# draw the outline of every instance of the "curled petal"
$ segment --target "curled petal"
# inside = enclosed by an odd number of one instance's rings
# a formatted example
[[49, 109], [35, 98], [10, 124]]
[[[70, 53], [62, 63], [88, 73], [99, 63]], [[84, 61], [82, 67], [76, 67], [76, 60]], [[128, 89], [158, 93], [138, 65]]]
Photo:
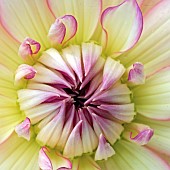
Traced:
[[126, 129], [126, 130], [123, 135], [126, 139], [135, 143], [139, 145], [145, 145], [149, 142], [152, 137], [154, 133], [153, 128], [152, 130], [149, 126], [142, 124], [136, 123], [132, 123], [128, 125], [127, 125], [125, 129]]
[[29, 141], [30, 139], [30, 129], [31, 123], [29, 118], [26, 118], [24, 121], [15, 127], [15, 132], [19, 135], [17, 136], [22, 137]]
[[72, 164], [69, 160], [58, 153], [49, 149], [48, 151], [46, 147], [42, 147], [39, 153], [39, 165], [42, 170], [55, 170], [53, 169], [58, 170], [71, 170], [72, 166]]
[[145, 80], [144, 67], [142, 63], [137, 62], [133, 64], [133, 68], [131, 69], [130, 70], [128, 76], [128, 82], [133, 85], [137, 85], [144, 84], [145, 82]]
[[38, 158], [39, 167], [43, 170], [52, 170], [53, 169], [52, 166], [51, 160], [49, 158], [46, 153], [47, 149], [44, 147], [42, 147], [39, 152], [39, 160]]
[[104, 31], [107, 40], [106, 43], [106, 47], [105, 51], [107, 55], [113, 54], [116, 56], [129, 49], [136, 44], [141, 34], [143, 26], [143, 23], [142, 14], [138, 5], [136, 1], [137, 0], [125, 0], [124, 2], [117, 6], [110, 7], [105, 10], [102, 14], [101, 21], [102, 27]]
[[77, 33], [76, 34], [72, 41], [76, 42], [76, 44], [80, 44], [81, 42], [85, 42], [89, 41], [94, 32], [96, 28], [100, 17], [102, 4], [102, 0], [73, 0], [75, 1], [69, 0], [48, 0], [49, 7], [54, 14], [56, 18], [60, 16], [64, 16], [65, 14], [69, 14], [74, 16], [76, 18], [78, 25]]
[[28, 58], [34, 54], [37, 54], [39, 51], [41, 47], [40, 43], [28, 37], [26, 38], [25, 38], [23, 42], [21, 44], [19, 48], [18, 54], [22, 57], [23, 60], [27, 60]]
[[15, 80], [16, 81], [18, 81], [23, 78], [26, 79], [31, 79], [35, 77], [35, 75], [37, 72], [34, 67], [31, 66], [26, 64], [21, 64], [16, 71]]
[[115, 151], [114, 150], [106, 140], [105, 137], [101, 134], [99, 138], [99, 144], [95, 154], [95, 160], [103, 160], [103, 159], [107, 160], [108, 158], [109, 157], [110, 157], [115, 154]]
[[77, 30], [77, 22], [75, 18], [71, 15], [65, 15], [62, 17], [57, 18], [55, 22], [51, 25], [48, 35], [49, 38], [52, 44], [61, 44], [66, 42], [72, 38], [76, 34]]

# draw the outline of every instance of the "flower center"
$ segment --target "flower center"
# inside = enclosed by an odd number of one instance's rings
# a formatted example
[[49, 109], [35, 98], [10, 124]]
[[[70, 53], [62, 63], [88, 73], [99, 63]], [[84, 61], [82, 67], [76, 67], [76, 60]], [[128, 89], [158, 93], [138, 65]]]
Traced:
[[[131, 92], [127, 86], [120, 81], [125, 71], [125, 69], [122, 64], [109, 57], [105, 59], [101, 56], [102, 48], [94, 43], [84, 43], [81, 45], [73, 45], [65, 48], [60, 52], [52, 48], [44, 52], [33, 67], [35, 76], [27, 82], [26, 88], [18, 90], [18, 101], [20, 105], [20, 108], [30, 120], [36, 134], [36, 140], [40, 145], [58, 149], [66, 156], [72, 158], [76, 156], [80, 156], [84, 153], [93, 153], [97, 148], [96, 155], [96, 159], [101, 159], [105, 159], [113, 154], [113, 148], [109, 145], [113, 145], [120, 136], [123, 130], [123, 123], [132, 121], [135, 114], [134, 111], [134, 105], [131, 101], [130, 96]], [[104, 158], [100, 158], [101, 148], [106, 145], [108, 150]]]

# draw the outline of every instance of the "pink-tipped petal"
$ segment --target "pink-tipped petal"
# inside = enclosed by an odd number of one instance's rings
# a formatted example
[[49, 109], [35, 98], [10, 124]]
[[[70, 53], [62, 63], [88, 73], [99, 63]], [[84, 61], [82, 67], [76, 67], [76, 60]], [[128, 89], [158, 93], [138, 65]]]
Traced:
[[102, 14], [101, 21], [102, 27], [104, 31], [107, 41], [105, 45], [106, 45], [105, 53], [108, 55], [114, 54], [116, 56], [129, 49], [135, 45], [139, 38], [141, 34], [143, 25], [142, 15], [139, 7], [136, 1], [137, 0], [125, 0], [124, 2], [117, 6], [110, 7], [105, 10]]
[[128, 76], [128, 83], [130, 83], [130, 85], [140, 85], [145, 83], [145, 80], [144, 67], [142, 63], [137, 62], [133, 64], [133, 68], [130, 69]]
[[36, 138], [36, 140], [44, 145], [47, 145], [51, 147], [52, 148], [54, 148], [58, 142], [60, 138], [63, 128], [65, 119], [65, 111], [66, 113], [65, 109], [66, 105], [64, 101], [61, 106], [60, 111], [57, 113], [56, 114], [54, 118], [53, 117], [51, 121], [50, 121], [43, 127], [40, 130]]
[[119, 105], [121, 104], [117, 105], [119, 104], [115, 105], [116, 104], [112, 105], [114, 104], [110, 105], [112, 104], [108, 105], [110, 104], [102, 104], [99, 106], [97, 107], [99, 108], [103, 110], [103, 111], [107, 111], [108, 112], [114, 117], [124, 122], [131, 122], [133, 119], [135, 114], [134, 109], [134, 105], [133, 103], [131, 104], [125, 104]]
[[102, 133], [99, 138], [99, 142], [95, 155], [95, 160], [104, 160], [102, 159], [106, 160], [110, 157], [114, 155], [115, 153], [114, 149], [113, 149], [109, 143], [108, 143]]
[[21, 42], [22, 42], [25, 37], [30, 37], [35, 40], [39, 42], [40, 42], [41, 46], [42, 46], [41, 50], [43, 50], [49, 48], [50, 46], [47, 36], [50, 25], [54, 22], [54, 17], [51, 13], [49, 7], [48, 9], [47, 1], [37, 0], [28, 1], [8, 0], [1, 0], [0, 3], [0, 7], [1, 11], [0, 15], [1, 21], [2, 24], [9, 33], [16, 39]]
[[[102, 0], [78, 0], [71, 1], [67, 0], [48, 0], [49, 7], [50, 7], [56, 18], [63, 16], [68, 14], [74, 16], [78, 23], [77, 32], [73, 40], [74, 41], [79, 44], [82, 42], [86, 42], [89, 41], [96, 28], [100, 17], [102, 4]], [[73, 31], [74, 31], [76, 27], [74, 27], [70, 30]], [[90, 15], [94, 14], [93, 15], [93, 16]]]
[[66, 29], [64, 24], [63, 24], [61, 20], [57, 19], [56, 20], [51, 26], [48, 33], [48, 37], [51, 43], [54, 44], [61, 44], [63, 41], [66, 33]]
[[113, 59], [109, 57], [108, 57], [105, 63], [103, 75], [103, 80], [100, 88], [101, 92], [103, 90], [109, 89], [112, 85], [118, 81], [125, 71], [125, 69], [122, 64], [121, 64]]
[[65, 47], [62, 51], [64, 59], [66, 60], [71, 67], [72, 69], [77, 75], [81, 83], [83, 79], [82, 59], [81, 54], [81, 50], [80, 46], [76, 45], [74, 46], [70, 46], [66, 48]]
[[[137, 61], [142, 63], [145, 67], [145, 72], [146, 76], [147, 76], [161, 69], [170, 65], [169, 61], [170, 59], [170, 52], [169, 48], [170, 44], [170, 26], [169, 22], [170, 14], [170, 1], [168, 0], [161, 0], [157, 5], [152, 8], [144, 17], [144, 26], [143, 30], [142, 35], [139, 41], [131, 50], [124, 54], [119, 57], [119, 61], [120, 60], [122, 64], [126, 66], [126, 68], [131, 66], [133, 63]], [[145, 0], [149, 3], [152, 1]]]
[[41, 47], [40, 43], [28, 37], [26, 38], [25, 38], [23, 42], [21, 44], [19, 48], [18, 54], [21, 56], [24, 61], [27, 61], [33, 54], [37, 54], [39, 51]]
[[39, 157], [38, 161], [39, 167], [43, 170], [52, 170], [53, 169], [51, 161], [47, 155], [46, 152], [48, 152], [46, 148], [44, 147], [42, 147], [39, 152]]
[[39, 165], [42, 170], [71, 170], [72, 166], [72, 163], [68, 159], [64, 157], [59, 153], [53, 150], [47, 149], [46, 147], [42, 147], [39, 153]]
[[97, 45], [93, 43], [83, 43], [82, 46], [82, 55], [84, 67], [85, 72], [85, 76], [86, 76], [96, 63], [96, 62], [100, 56], [102, 51], [102, 50], [101, 46]]
[[124, 128], [123, 128], [121, 124], [118, 123], [102, 117], [94, 113], [92, 109], [92, 115], [94, 131], [96, 132], [97, 136], [100, 136], [101, 132], [109, 142], [110, 143], [113, 145], [116, 141], [116, 140], [120, 138], [120, 134], [121, 134]]
[[15, 127], [15, 132], [19, 135], [17, 136], [22, 137], [29, 141], [30, 139], [30, 131], [31, 123], [29, 118], [26, 118], [24, 121]]
[[132, 123], [128, 125], [127, 125], [125, 129], [126, 129], [123, 135], [126, 139], [135, 143], [139, 145], [145, 145], [149, 142], [152, 137], [154, 133], [153, 128], [152, 130], [149, 126], [142, 124], [136, 123]]
[[82, 123], [83, 123], [82, 120], [78, 122], [72, 131], [66, 143], [63, 153], [65, 156], [73, 158], [76, 156], [81, 156], [83, 153], [83, 146], [81, 137], [81, 133]]
[[72, 38], [73, 38], [77, 31], [77, 22], [75, 18], [73, 17], [75, 16], [69, 15], [65, 15], [62, 17], [57, 18], [55, 22], [51, 25], [48, 35], [49, 38], [52, 44], [62, 44], [67, 42], [68, 41]]
[[116, 154], [114, 155], [106, 161], [103, 161], [99, 162], [99, 166], [100, 165], [102, 170], [127, 170], [152, 170], [169, 170], [170, 168], [169, 163], [162, 159], [160, 156], [149, 149], [145, 147], [143, 147], [122, 139], [117, 142], [114, 147], [115, 149]]
[[73, 72], [66, 63], [61, 55], [56, 49], [53, 48], [49, 48], [51, 49], [45, 51], [41, 57], [40, 56], [39, 61], [43, 64], [44, 64], [53, 69], [55, 69], [59, 71], [61, 71], [68, 75], [74, 80], [75, 80], [75, 76]]
[[22, 78], [27, 79], [31, 79], [35, 77], [35, 74], [38, 72], [34, 69], [35, 68], [31, 66], [26, 64], [21, 64], [16, 71], [15, 77], [15, 81], [18, 81], [22, 79]]

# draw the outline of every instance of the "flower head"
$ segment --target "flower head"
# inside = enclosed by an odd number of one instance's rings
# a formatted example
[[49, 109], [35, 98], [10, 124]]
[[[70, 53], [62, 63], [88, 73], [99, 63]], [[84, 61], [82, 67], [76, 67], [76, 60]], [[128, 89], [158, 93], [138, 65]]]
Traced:
[[121, 169], [136, 170], [143, 169], [154, 170], [170, 169], [168, 157], [170, 153], [169, 137], [170, 99], [170, 73], [169, 35], [170, 0], [161, 0], [158, 4], [138, 0], [111, 1], [101, 0], [49, 0], [45, 1], [37, 0], [28, 1], [22, 0], [8, 0], [0, 0], [0, 7], [1, 11], [0, 18], [0, 40], [1, 44], [0, 51], [0, 66], [1, 70], [0, 77], [0, 123], [0, 169], [9, 169], [75, 170], [102, 170]]

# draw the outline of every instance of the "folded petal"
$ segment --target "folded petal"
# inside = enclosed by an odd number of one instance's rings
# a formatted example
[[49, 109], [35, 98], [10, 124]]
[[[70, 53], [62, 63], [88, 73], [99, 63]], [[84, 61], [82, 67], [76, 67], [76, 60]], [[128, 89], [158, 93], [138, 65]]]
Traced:
[[141, 34], [143, 25], [142, 19], [142, 15], [140, 9], [137, 4], [136, 0], [125, 0], [123, 3], [117, 6], [107, 8], [102, 14], [101, 21], [102, 26], [106, 38], [106, 42], [105, 47], [106, 45], [105, 52], [108, 56], [109, 55], [113, 54], [115, 56], [129, 49], [135, 45], [139, 38]]
[[62, 170], [62, 168], [69, 169], [73, 168], [72, 167], [72, 165], [70, 161], [66, 158], [61, 155], [61, 154], [49, 149], [45, 147], [42, 147], [39, 152], [39, 165], [42, 170], [51, 170], [55, 169], [56, 170], [60, 169]]
[[132, 90], [133, 92], [135, 106], [138, 113], [144, 116], [152, 119], [165, 120], [170, 119], [170, 102], [169, 104], [170, 98], [170, 67], [167, 67], [155, 73], [146, 79], [146, 83], [145, 84], [135, 88]]
[[110, 157], [113, 156], [115, 153], [114, 149], [112, 148], [110, 144], [106, 141], [105, 137], [101, 134], [99, 138], [99, 144], [96, 151], [95, 156], [95, 160], [103, 160], [103, 159], [107, 160], [109, 156]]
[[148, 147], [162, 154], [166, 154], [166, 155], [170, 156], [170, 136], [169, 131], [170, 125], [169, 120], [167, 121], [152, 120], [142, 116], [137, 116], [135, 122], [139, 123], [143, 123], [149, 126], [150, 126], [150, 128], [154, 129], [154, 134], [153, 136], [147, 145], [147, 147]]
[[0, 17], [1, 15], [1, 20], [3, 25], [10, 33], [10, 34], [18, 40], [22, 42], [26, 37], [29, 37], [39, 42], [42, 46], [42, 51], [45, 48], [49, 47], [49, 43], [47, 37], [48, 31], [50, 27], [54, 20], [54, 18], [51, 13], [49, 9], [46, 1], [37, 0], [29, 1], [25, 1], [19, 0], [21, 1], [15, 0], [4, 0], [0, 2], [1, 12]]
[[123, 133], [123, 137], [131, 142], [133, 142], [139, 145], [146, 145], [151, 139], [154, 133], [154, 130], [152, 129], [148, 126], [144, 124], [136, 123], [132, 123], [125, 125], [125, 131]]
[[0, 153], [2, 153], [0, 159], [0, 169], [21, 169], [30, 170], [34, 169], [35, 170], [39, 170], [38, 161], [38, 157], [39, 147], [35, 141], [33, 140], [29, 141], [29, 142], [24, 139], [18, 137], [17, 134], [13, 133], [5, 142], [0, 145]]
[[144, 65], [145, 69], [145, 75], [149, 75], [162, 68], [166, 66], [170, 65], [170, 52], [169, 48], [170, 44], [170, 10], [169, 5], [170, 7], [170, 1], [168, 0], [163, 0], [151, 10], [145, 15], [144, 20], [145, 22], [143, 32], [141, 37], [139, 41], [135, 47], [118, 58], [126, 67], [132, 66], [131, 65], [136, 62], [140, 62]]
[[107, 160], [108, 161], [99, 162], [99, 164], [101, 167], [101, 169], [108, 170], [114, 169], [123, 170], [139, 170], [139, 169], [143, 170], [147, 169], [148, 170], [169, 170], [169, 165], [157, 155], [148, 149], [131, 143], [127, 141], [121, 140], [120, 140], [114, 146], [116, 154]]
[[55, 45], [56, 43], [56, 45], [61, 44], [63, 44], [70, 40], [75, 35], [77, 31], [77, 22], [75, 18], [71, 15], [65, 15], [62, 17], [57, 18], [55, 22], [51, 25], [48, 35], [48, 39], [49, 38], [51, 43]]
[[[75, 41], [78, 43], [84, 42], [89, 40], [95, 30], [96, 27], [99, 19], [100, 17], [102, 0], [95, 0], [97, 1], [91, 0], [80, 0], [82, 1], [76, 0], [71, 1], [69, 0], [62, 0], [64, 1], [56, 0], [48, 0], [48, 3], [52, 11], [56, 17], [57, 18], [66, 15], [66, 14], [73, 15], [77, 21], [78, 25], [77, 33], [76, 34], [74, 40]], [[93, 14], [93, 17], [91, 17], [91, 14]]]

